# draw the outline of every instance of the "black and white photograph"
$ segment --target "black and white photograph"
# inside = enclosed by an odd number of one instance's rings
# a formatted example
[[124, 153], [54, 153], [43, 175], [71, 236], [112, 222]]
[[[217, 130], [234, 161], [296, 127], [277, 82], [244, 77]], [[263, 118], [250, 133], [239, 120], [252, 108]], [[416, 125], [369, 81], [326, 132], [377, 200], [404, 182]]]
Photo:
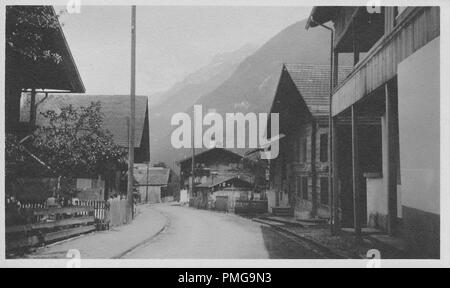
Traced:
[[[413, 266], [450, 266], [448, 240], [448, 165], [449, 129], [448, 106], [449, 40], [445, 16], [450, 7], [445, 1], [288, 1], [101, 1], [59, 0], [22, 3], [8, 0], [2, 4], [2, 78], [1, 181], [1, 267], [134, 267], [342, 267], [379, 268]], [[275, 275], [260, 274], [238, 278], [259, 284], [272, 281]], [[233, 274], [220, 278], [207, 278], [196, 281], [205, 285], [233, 282]], [[195, 282], [195, 275], [187, 275], [177, 282]]]

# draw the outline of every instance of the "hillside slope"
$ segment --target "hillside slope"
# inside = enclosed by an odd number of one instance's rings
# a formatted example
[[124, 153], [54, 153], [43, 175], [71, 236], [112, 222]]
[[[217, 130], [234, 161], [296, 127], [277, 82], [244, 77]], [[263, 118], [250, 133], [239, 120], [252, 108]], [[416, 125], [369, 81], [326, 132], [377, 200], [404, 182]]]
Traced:
[[[259, 113], [269, 111], [277, 86], [283, 63], [330, 64], [329, 32], [324, 29], [315, 29], [305, 30], [306, 19], [286, 28], [266, 43], [252, 55], [245, 59], [231, 76], [218, 87], [212, 91], [198, 98], [195, 103], [203, 106], [204, 113], [211, 108], [222, 114], [239, 112], [246, 113], [250, 112]], [[170, 164], [174, 161], [182, 159], [185, 155], [189, 155], [191, 151], [177, 150], [173, 149], [170, 143], [170, 132], [165, 137], [159, 140], [156, 146], [152, 147], [152, 161], [164, 161]], [[192, 107], [188, 107], [185, 112], [192, 113]], [[169, 121], [159, 125], [170, 125]]]

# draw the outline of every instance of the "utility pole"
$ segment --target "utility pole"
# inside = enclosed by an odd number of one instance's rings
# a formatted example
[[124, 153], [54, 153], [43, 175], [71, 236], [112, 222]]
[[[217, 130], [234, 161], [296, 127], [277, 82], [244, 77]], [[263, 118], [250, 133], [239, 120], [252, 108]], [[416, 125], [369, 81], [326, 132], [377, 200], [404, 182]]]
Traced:
[[146, 179], [146, 197], [145, 202], [148, 203], [148, 196], [149, 180], [149, 176], [150, 160], [147, 164]]
[[131, 84], [130, 99], [131, 109], [129, 132], [129, 156], [128, 177], [127, 198], [128, 204], [127, 206], [129, 210], [127, 214], [128, 220], [132, 220], [134, 217], [134, 197], [133, 193], [134, 175], [134, 154], [135, 120], [135, 89], [136, 83], [135, 79], [136, 69], [136, 7], [135, 5], [132, 6], [131, 21]]
[[[192, 198], [194, 194], [195, 180], [195, 148], [194, 133], [192, 133], [192, 153], [191, 170], [191, 191], [189, 199], [190, 200], [191, 196]], [[194, 132], [194, 129], [193, 130]]]

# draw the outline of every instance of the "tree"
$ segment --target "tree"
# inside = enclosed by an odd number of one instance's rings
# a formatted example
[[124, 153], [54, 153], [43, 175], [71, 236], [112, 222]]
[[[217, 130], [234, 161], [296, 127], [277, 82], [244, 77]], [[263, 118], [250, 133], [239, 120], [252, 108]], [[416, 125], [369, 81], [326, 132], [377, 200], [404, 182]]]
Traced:
[[53, 50], [45, 40], [46, 36], [60, 29], [58, 17], [50, 6], [21, 6], [6, 6], [6, 51], [7, 55], [11, 53], [19, 54], [26, 60], [33, 62], [41, 61], [59, 63], [62, 59], [60, 54]]
[[38, 155], [53, 169], [57, 171], [59, 175], [70, 177], [82, 174], [103, 174], [109, 171], [114, 171], [116, 167], [125, 165], [126, 150], [116, 145], [113, 140], [111, 133], [107, 130], [103, 128], [103, 116], [100, 102], [92, 102], [90, 106], [75, 108], [71, 105], [63, 107], [59, 113], [51, 110], [41, 114], [48, 120], [48, 125], [43, 126], [36, 130], [33, 146]]
[[[63, 58], [61, 51], [54, 43], [53, 38], [60, 33], [61, 28], [57, 15], [51, 6], [33, 6], [18, 5], [14, 6], [6, 6], [5, 41], [5, 106], [6, 116], [5, 123], [7, 132], [11, 132], [15, 130], [19, 122], [20, 106], [20, 100], [22, 89], [43, 88], [47, 88], [52, 86], [52, 80], [44, 80], [41, 76], [42, 74], [55, 75], [56, 68], [62, 65]], [[29, 121], [33, 124], [33, 118]]]
[[6, 164], [7, 175], [9, 179], [22, 176], [33, 177], [45, 176], [60, 177], [67, 181], [84, 176], [102, 175], [106, 177], [118, 170], [122, 171], [126, 170], [126, 149], [120, 147], [114, 143], [111, 133], [103, 127], [103, 117], [100, 102], [93, 102], [90, 106], [74, 108], [71, 104], [61, 108], [60, 112], [50, 110], [42, 114], [46, 123], [35, 131], [33, 139], [26, 147], [18, 142], [13, 136], [9, 136], [7, 143]]

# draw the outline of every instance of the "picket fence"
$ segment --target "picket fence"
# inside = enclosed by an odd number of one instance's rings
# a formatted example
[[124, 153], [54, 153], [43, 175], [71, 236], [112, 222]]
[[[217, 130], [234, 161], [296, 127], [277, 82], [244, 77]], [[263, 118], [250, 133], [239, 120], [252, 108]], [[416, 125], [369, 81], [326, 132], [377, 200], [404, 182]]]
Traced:
[[7, 221], [6, 229], [6, 250], [9, 251], [31, 247], [57, 241], [97, 230], [102, 230], [123, 225], [129, 221], [130, 217], [127, 217], [127, 200], [117, 198], [106, 201], [92, 200], [76, 200], [66, 206], [49, 206], [44, 202], [37, 202], [21, 203], [12, 211], [7, 209], [6, 213], [8, 219], [14, 219], [14, 215], [18, 220], [17, 222], [11, 221]]

